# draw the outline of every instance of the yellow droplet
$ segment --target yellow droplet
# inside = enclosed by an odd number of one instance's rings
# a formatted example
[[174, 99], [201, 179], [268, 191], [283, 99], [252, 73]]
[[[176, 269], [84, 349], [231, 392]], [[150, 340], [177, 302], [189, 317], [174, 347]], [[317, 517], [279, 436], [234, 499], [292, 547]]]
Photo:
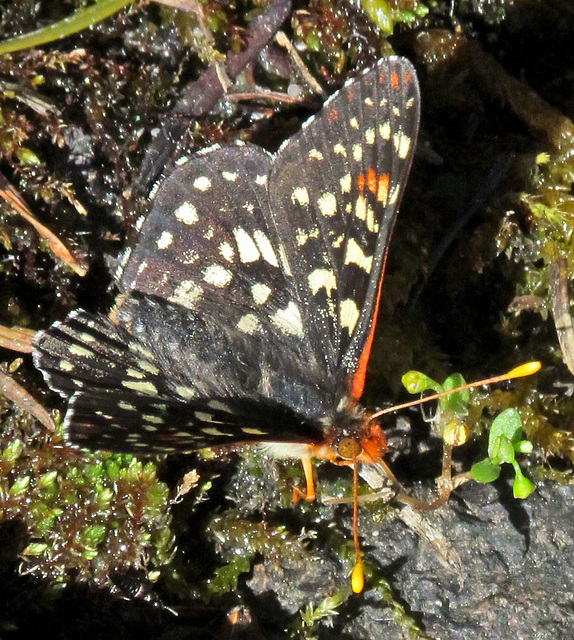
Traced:
[[536, 361], [526, 363], [515, 368], [507, 373], [508, 378], [516, 378], [531, 375], [537, 372], [541, 369], [541, 362]]
[[351, 575], [351, 585], [353, 593], [362, 593], [364, 586], [364, 571], [363, 564], [361, 560], [356, 562]]

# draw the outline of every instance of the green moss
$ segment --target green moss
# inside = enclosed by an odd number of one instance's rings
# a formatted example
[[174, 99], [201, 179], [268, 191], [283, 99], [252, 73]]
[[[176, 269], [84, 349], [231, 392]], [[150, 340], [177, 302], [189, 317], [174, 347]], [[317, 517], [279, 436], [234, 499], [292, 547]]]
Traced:
[[208, 592], [212, 595], [220, 594], [237, 589], [237, 585], [241, 575], [249, 572], [255, 556], [259, 554], [267, 558], [275, 558], [288, 557], [291, 561], [302, 560], [306, 557], [307, 553], [299, 539], [291, 534], [283, 527], [277, 527], [269, 526], [261, 522], [254, 522], [240, 516], [236, 510], [228, 510], [224, 515], [212, 517], [207, 531], [213, 538], [220, 556], [227, 564], [216, 569], [212, 578], [208, 580]]
[[[173, 541], [170, 525], [168, 488], [157, 479], [156, 467], [151, 463], [144, 464], [132, 457], [107, 454], [88, 456], [62, 448], [61, 433], [44, 438], [39, 448], [37, 442], [23, 443], [20, 439], [9, 442], [0, 452], [0, 509], [3, 519], [20, 519], [26, 524], [27, 540], [22, 553], [27, 571], [54, 580], [68, 580], [75, 573], [102, 585], [108, 583], [110, 574], [117, 570], [150, 566], [161, 567], [171, 557]], [[106, 471], [108, 467], [116, 472], [110, 477]]]

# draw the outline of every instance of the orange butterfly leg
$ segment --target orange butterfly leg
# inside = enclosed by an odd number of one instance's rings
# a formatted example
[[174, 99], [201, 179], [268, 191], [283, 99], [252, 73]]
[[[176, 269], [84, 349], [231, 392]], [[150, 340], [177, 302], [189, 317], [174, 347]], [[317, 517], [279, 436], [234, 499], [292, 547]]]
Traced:
[[313, 466], [310, 458], [301, 458], [306, 480], [306, 491], [304, 492], [296, 487], [293, 490], [293, 500], [296, 504], [301, 498], [310, 501], [316, 500], [316, 494], [313, 473]]

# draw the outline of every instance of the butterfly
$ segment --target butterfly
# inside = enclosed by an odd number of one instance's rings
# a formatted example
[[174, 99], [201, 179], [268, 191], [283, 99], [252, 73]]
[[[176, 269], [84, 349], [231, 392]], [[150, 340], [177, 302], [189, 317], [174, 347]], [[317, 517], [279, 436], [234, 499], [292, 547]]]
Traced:
[[109, 314], [95, 315], [79, 309], [35, 336], [34, 361], [49, 385], [69, 402], [64, 422], [65, 440], [75, 447], [140, 454], [172, 453], [235, 443], [260, 443], [273, 456], [302, 458], [307, 478], [307, 498], [314, 497], [311, 461], [312, 457], [355, 466], [380, 461], [387, 447], [384, 432], [361, 403], [391, 234], [412, 161], [419, 123], [419, 89], [414, 69], [407, 59], [391, 56], [349, 81], [274, 154], [250, 144], [217, 145], [180, 160], [175, 169], [152, 190], [150, 212], [136, 221], [137, 241], [123, 253], [114, 279], [120, 294]]

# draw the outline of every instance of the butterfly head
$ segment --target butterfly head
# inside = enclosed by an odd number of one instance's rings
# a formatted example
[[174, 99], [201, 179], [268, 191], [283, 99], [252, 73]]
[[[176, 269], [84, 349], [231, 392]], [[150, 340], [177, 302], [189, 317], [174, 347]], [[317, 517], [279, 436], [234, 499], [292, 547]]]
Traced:
[[380, 425], [372, 420], [370, 416], [361, 408], [357, 406], [351, 411], [345, 411], [342, 415], [335, 419], [331, 447], [336, 463], [352, 465], [355, 461], [364, 464], [372, 464], [380, 461], [388, 448], [386, 438]]

